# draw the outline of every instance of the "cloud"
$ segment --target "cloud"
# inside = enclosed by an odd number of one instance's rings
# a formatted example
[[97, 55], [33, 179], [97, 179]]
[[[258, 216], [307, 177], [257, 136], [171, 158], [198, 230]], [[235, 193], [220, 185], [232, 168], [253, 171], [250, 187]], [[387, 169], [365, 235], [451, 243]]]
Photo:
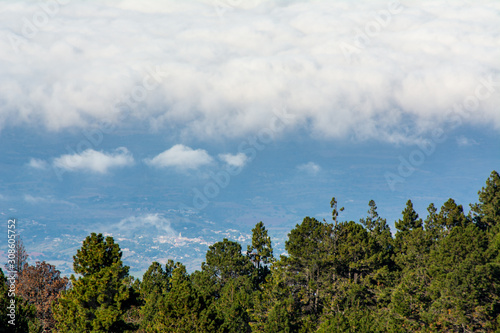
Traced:
[[298, 166], [297, 167], [298, 170], [304, 172], [305, 172], [311, 175], [315, 175], [319, 172], [321, 171], [321, 167], [315, 163], [313, 162], [307, 162], [309, 163], [302, 164]]
[[[130, 0], [73, 2], [62, 5], [42, 23], [31, 22], [33, 17], [45, 15], [39, 3], [27, 0], [15, 0], [3, 5], [0, 20], [0, 55], [3, 64], [0, 68], [0, 127], [19, 125], [41, 125], [53, 132], [72, 127], [90, 128], [103, 119], [123, 128], [146, 123], [154, 130], [170, 130], [177, 136], [210, 139], [245, 137], [269, 126], [274, 109], [284, 106], [296, 118], [283, 126], [282, 132], [298, 130], [319, 139], [343, 138], [372, 139], [390, 142], [409, 142], [437, 127], [446, 127], [454, 104], [462, 107], [462, 123], [500, 129], [498, 45], [500, 2], [485, 2], [430, 0], [401, 4], [397, 13], [382, 18], [381, 13], [387, 13], [389, 0], [336, 1], [232, 1], [223, 6], [216, 1], [193, 0], [188, 2], [144, 0], [137, 4]], [[26, 21], [39, 25], [30, 31]]]
[[133, 216], [126, 218], [115, 224], [104, 228], [110, 233], [133, 237], [135, 239], [137, 235], [143, 235], [145, 234], [156, 237], [162, 236], [173, 237], [177, 235], [174, 229], [172, 229], [170, 221], [159, 214], [149, 214], [141, 216]]
[[478, 145], [478, 142], [473, 139], [470, 139], [462, 135], [456, 138], [457, 145], [462, 147], [465, 146], [469, 146]]
[[62, 205], [66, 205], [74, 207], [77, 207], [77, 205], [73, 203], [63, 200], [56, 199], [52, 197], [47, 197], [33, 196], [25, 193], [24, 197], [24, 201], [31, 204], [49, 204]]
[[36, 169], [44, 170], [48, 168], [48, 164], [46, 161], [34, 158], [31, 158], [28, 164], [29, 167]]
[[80, 154], [66, 154], [54, 159], [53, 164], [56, 167], [69, 171], [88, 171], [103, 174], [107, 173], [111, 168], [122, 167], [133, 165], [134, 161], [133, 157], [129, 151], [124, 147], [120, 147], [112, 153], [105, 153], [101, 151], [96, 151], [92, 149], [88, 149]]
[[228, 154], [220, 154], [218, 155], [220, 159], [226, 163], [231, 166], [238, 167], [242, 167], [246, 164], [248, 160], [248, 156], [244, 153], [232, 154], [226, 153]]
[[156, 167], [173, 167], [181, 169], [196, 169], [213, 161], [212, 157], [203, 149], [198, 149], [194, 150], [191, 148], [181, 144], [177, 144], [151, 159], [146, 159], [144, 163]]

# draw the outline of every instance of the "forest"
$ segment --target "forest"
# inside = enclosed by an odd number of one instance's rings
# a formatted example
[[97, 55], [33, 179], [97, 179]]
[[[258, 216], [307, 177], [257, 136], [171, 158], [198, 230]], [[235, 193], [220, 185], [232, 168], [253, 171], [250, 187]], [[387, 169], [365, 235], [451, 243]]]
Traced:
[[494, 170], [478, 194], [478, 200], [465, 212], [462, 205], [449, 198], [441, 207], [429, 203], [426, 217], [419, 217], [409, 199], [392, 233], [386, 220], [378, 214], [376, 203], [369, 200], [367, 215], [357, 221], [339, 221], [339, 212], [343, 210], [334, 197], [331, 201], [332, 219], [328, 221], [307, 217], [291, 231], [285, 244], [287, 255], [274, 256], [272, 241], [264, 224], [260, 222], [253, 227], [251, 244], [244, 250], [238, 242], [224, 239], [210, 246], [200, 269], [190, 274], [181, 262], [152, 263], [140, 280], [129, 275], [129, 267], [123, 264], [120, 247], [113, 238], [93, 233], [86, 238], [73, 258], [74, 275], [68, 278], [62, 276], [55, 266], [45, 262], [27, 263], [27, 254], [22, 244], [17, 247], [16, 326], [8, 325], [7, 318], [9, 302], [7, 276], [0, 269], [0, 292], [1, 332], [267, 332], [500, 332], [500, 175]]

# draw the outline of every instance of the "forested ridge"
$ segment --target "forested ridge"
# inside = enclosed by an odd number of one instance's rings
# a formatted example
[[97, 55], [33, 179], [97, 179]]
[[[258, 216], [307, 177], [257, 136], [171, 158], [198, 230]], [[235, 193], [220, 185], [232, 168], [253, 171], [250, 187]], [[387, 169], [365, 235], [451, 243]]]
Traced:
[[[268, 333], [289, 332], [500, 332], [500, 175], [494, 170], [480, 191], [477, 203], [470, 204], [470, 211], [466, 214], [462, 205], [449, 198], [441, 207], [429, 204], [426, 217], [418, 216], [409, 199], [392, 233], [384, 217], [378, 216], [376, 202], [369, 202], [367, 215], [356, 222], [339, 220], [340, 205], [334, 197], [331, 202], [332, 219], [328, 221], [307, 217], [291, 231], [285, 244], [287, 255], [274, 256], [272, 242], [264, 223], [258, 222], [252, 232], [252, 243], [244, 250], [239, 243], [225, 239], [210, 246], [200, 270], [189, 274], [182, 263], [170, 261], [165, 265], [153, 261], [141, 280], [129, 276], [129, 267], [123, 264], [121, 250], [113, 238], [93, 233], [86, 238], [74, 257], [74, 276], [63, 278], [54, 266], [46, 263], [22, 264], [16, 286], [17, 316], [16, 326], [7, 325], [8, 286], [4, 273], [0, 271], [2, 319], [0, 332], [264, 332]], [[26, 253], [21, 245], [17, 253]]]

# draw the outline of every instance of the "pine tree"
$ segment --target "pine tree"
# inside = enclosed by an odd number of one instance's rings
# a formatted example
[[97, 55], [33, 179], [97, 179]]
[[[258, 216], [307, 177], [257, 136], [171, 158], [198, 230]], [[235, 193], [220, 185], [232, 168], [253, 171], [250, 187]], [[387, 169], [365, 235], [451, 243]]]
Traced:
[[224, 238], [222, 242], [218, 242], [210, 246], [206, 256], [206, 263], [202, 263], [202, 269], [212, 274], [217, 280], [221, 288], [230, 280], [242, 276], [252, 276], [254, 268], [249, 258], [242, 254], [242, 246], [238, 243]]
[[394, 245], [395, 243], [395, 263], [402, 269], [409, 269], [419, 265], [419, 261], [423, 259], [424, 254], [428, 251], [428, 246], [427, 241], [423, 227], [423, 223], [414, 209], [411, 200], [408, 200], [405, 208], [402, 212], [403, 218], [395, 222], [395, 226], [398, 231], [395, 236]]
[[426, 233], [431, 236], [431, 239], [436, 242], [442, 232], [442, 229], [439, 223], [437, 209], [433, 203], [430, 203], [427, 209], [428, 213], [428, 214], [424, 222], [424, 225]]
[[247, 255], [256, 268], [258, 273], [257, 282], [258, 285], [262, 284], [265, 280], [270, 271], [268, 266], [274, 259], [273, 255], [273, 251], [271, 243], [271, 239], [268, 235], [268, 233], [262, 221], [257, 223], [254, 229], [252, 229], [252, 244], [247, 246]]
[[377, 207], [374, 200], [370, 200], [369, 205], [368, 215], [365, 219], [360, 219], [360, 223], [365, 226], [373, 242], [373, 255], [370, 259], [372, 269], [374, 270], [385, 269], [390, 271], [393, 270], [393, 263], [392, 258], [394, 250], [392, 235], [386, 220], [380, 217], [377, 211]]
[[153, 262], [143, 276], [143, 279], [140, 285], [140, 293], [143, 303], [140, 309], [141, 322], [140, 327], [147, 332], [161, 331], [157, 326], [159, 311], [160, 306], [164, 301], [164, 295], [170, 290], [171, 282], [171, 273], [170, 265], [166, 265], [168, 269], [164, 270], [161, 264], [157, 262]]
[[252, 332], [264, 332], [268, 333], [275, 332], [294, 332], [300, 319], [297, 314], [298, 314], [297, 304], [293, 298], [292, 287], [287, 283], [290, 279], [287, 275], [287, 266], [283, 264], [283, 256], [281, 259], [273, 262], [270, 268], [271, 271], [265, 283], [261, 286], [261, 290], [254, 294], [254, 306], [251, 315], [251, 322]]
[[487, 234], [474, 224], [469, 224], [465, 226], [455, 226], [439, 243], [438, 247], [432, 251], [429, 263], [430, 267], [431, 283], [429, 289], [433, 302], [429, 310], [429, 319], [438, 330], [469, 331], [492, 330], [495, 326], [495, 322], [500, 312], [500, 267], [494, 261], [498, 254], [499, 248], [489, 243]]
[[161, 301], [156, 304], [156, 310], [151, 318], [143, 325], [146, 332], [170, 332], [174, 333], [203, 332], [207, 331], [204, 326], [204, 321], [200, 318], [205, 307], [203, 299], [198, 293], [192, 284], [189, 275], [187, 274], [185, 266], [180, 263], [174, 263], [170, 260], [167, 266], [167, 270], [170, 276], [168, 279], [168, 288], [162, 283]]
[[371, 232], [375, 229], [376, 225], [379, 221], [379, 217], [376, 204], [374, 200], [370, 200], [369, 203], [368, 217], [361, 219], [360, 218], [360, 223], [370, 232]]
[[395, 222], [395, 226], [397, 230], [401, 232], [410, 231], [414, 229], [422, 227], [422, 221], [414, 210], [412, 200], [408, 200], [405, 208], [402, 213], [403, 215], [403, 219]]
[[[486, 230], [492, 229], [500, 225], [500, 176], [497, 171], [493, 171], [486, 182], [486, 187], [484, 187], [478, 192], [479, 198], [479, 203], [477, 204], [471, 205], [471, 209], [474, 215], [474, 219], [479, 228]], [[494, 232], [499, 232], [498, 228], [496, 228]]]
[[454, 227], [459, 226], [466, 226], [470, 222], [468, 218], [464, 215], [463, 206], [461, 205], [457, 205], [454, 200], [450, 198], [447, 202], [444, 203], [438, 215], [438, 224], [448, 232]]
[[278, 264], [284, 268], [286, 283], [290, 288], [295, 303], [293, 307], [297, 309], [299, 318], [302, 326], [308, 321], [316, 322], [322, 310], [322, 303], [323, 293], [327, 286], [331, 281], [333, 264], [330, 260], [329, 256], [333, 255], [334, 248], [333, 237], [333, 225], [326, 223], [322, 223], [313, 218], [307, 217], [300, 223], [289, 234], [284, 246], [290, 256], [281, 258]]
[[221, 292], [221, 298], [216, 302], [216, 306], [219, 319], [222, 323], [220, 327], [222, 332], [233, 333], [246, 333], [251, 331], [249, 313], [253, 307], [252, 300], [252, 294], [253, 286], [250, 279], [245, 277], [241, 277], [231, 280], [225, 284]]
[[77, 278], [72, 274], [71, 279], [72, 288], [62, 294], [54, 308], [54, 317], [57, 321], [56, 328], [66, 332], [122, 332], [133, 327], [124, 321], [124, 313], [136, 302], [133, 298], [133, 292], [127, 282], [129, 267], [122, 264], [121, 258], [122, 254], [119, 247], [110, 236], [105, 239], [102, 234], [91, 233], [84, 241], [74, 258], [74, 271], [82, 276]]
[[[252, 305], [249, 297], [253, 290], [256, 269], [248, 257], [242, 254], [242, 249], [239, 243], [224, 238], [222, 242], [218, 242], [210, 246], [206, 256], [206, 262], [202, 263], [202, 271], [193, 273], [191, 277], [195, 288], [202, 297], [206, 305], [206, 309], [202, 312], [201, 317], [204, 322], [205, 331], [212, 331], [214, 327], [219, 328], [224, 332], [230, 332], [237, 327], [243, 327], [239, 325], [233, 326], [230, 321], [237, 323], [245, 323], [245, 327], [249, 327], [249, 318], [248, 313], [251, 309]], [[238, 290], [238, 302], [233, 304], [227, 301], [228, 297], [227, 292], [230, 290]]]
[[338, 203], [335, 197], [332, 197], [330, 204], [330, 206], [332, 209], [332, 220], [334, 221], [335, 225], [337, 225], [339, 212], [342, 212], [344, 209], [344, 207], [338, 208]]

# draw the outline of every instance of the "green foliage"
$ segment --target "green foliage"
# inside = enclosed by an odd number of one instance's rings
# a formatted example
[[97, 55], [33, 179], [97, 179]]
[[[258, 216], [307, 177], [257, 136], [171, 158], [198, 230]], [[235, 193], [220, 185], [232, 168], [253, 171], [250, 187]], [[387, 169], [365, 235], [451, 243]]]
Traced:
[[341, 277], [356, 281], [360, 276], [365, 276], [369, 273], [370, 269], [369, 259], [373, 252], [373, 242], [371, 242], [368, 232], [359, 224], [352, 221], [339, 224], [335, 229], [335, 251], [336, 273]]
[[332, 219], [335, 223], [335, 226], [337, 223], [339, 212], [342, 212], [344, 209], [344, 207], [337, 209], [338, 205], [337, 201], [335, 197], [332, 197], [332, 199], [330, 203], [330, 205], [332, 209]]
[[[261, 221], [252, 230], [252, 241], [244, 255], [240, 243], [225, 239], [210, 246], [201, 270], [189, 275], [183, 265], [170, 261], [164, 266], [154, 261], [139, 283], [128, 276], [128, 267], [122, 264], [120, 247], [109, 237], [93, 234], [87, 238], [75, 256], [74, 269], [80, 278], [71, 277], [72, 288], [62, 293], [52, 309], [60, 332], [191, 332], [238, 333], [262, 332], [266, 333], [351, 332], [500, 332], [500, 177], [494, 170], [479, 194], [479, 203], [471, 205], [471, 213], [466, 217], [462, 206], [450, 198], [438, 210], [433, 204], [429, 204], [427, 217], [422, 221], [409, 199], [396, 226], [394, 238], [386, 220], [378, 215], [376, 203], [370, 199], [368, 214], [359, 223], [340, 221], [336, 198], [331, 201], [333, 224], [307, 217], [290, 232], [284, 246], [288, 254], [275, 260], [268, 232]], [[39, 332], [41, 323], [34, 319], [34, 310], [19, 300], [19, 331]], [[5, 278], [0, 270], [1, 294], [6, 292]], [[0, 304], [6, 304], [7, 296], [1, 296]]]
[[242, 246], [238, 243], [224, 239], [222, 242], [218, 242], [209, 247], [206, 256], [206, 262], [202, 263], [202, 270], [191, 274], [193, 285], [205, 304], [205, 308], [201, 312], [200, 317], [203, 322], [203, 326], [206, 332], [245, 332], [250, 330], [250, 318], [249, 313], [252, 307], [252, 294], [255, 289], [258, 271], [248, 256], [242, 255]]
[[[97, 234], [93, 233], [85, 239], [81, 248], [77, 250], [77, 254], [73, 257], [74, 261], [73, 265], [75, 273], [85, 276], [97, 273], [103, 269], [109, 268], [114, 264], [122, 265], [121, 260], [122, 254], [118, 245], [114, 243], [114, 239], [111, 237], [105, 237], [101, 234]], [[123, 268], [123, 276], [127, 275], [128, 269]]]
[[165, 299], [162, 296], [170, 290], [171, 284], [171, 271], [169, 265], [167, 265], [167, 270], [164, 270], [162, 266], [157, 262], [153, 262], [146, 272], [144, 273], [142, 281], [139, 288], [141, 297], [143, 304], [140, 310], [141, 322], [140, 327], [147, 332], [161, 331], [157, 327], [157, 317], [159, 314], [158, 310]]
[[395, 222], [395, 226], [398, 231], [403, 232], [410, 231], [422, 227], [422, 221], [417, 214], [413, 208], [413, 203], [409, 199], [403, 212], [402, 211], [403, 216], [402, 220]]
[[154, 302], [154, 308], [149, 307], [150, 312], [144, 318], [142, 326], [145, 332], [201, 332], [206, 331], [204, 325], [201, 314], [205, 307], [203, 299], [198, 293], [192, 284], [189, 275], [187, 274], [185, 266], [179, 263], [174, 264], [170, 261], [167, 265], [167, 273], [162, 273], [154, 263], [145, 275], [146, 285], [150, 285], [152, 272], [160, 272], [155, 276], [155, 280], [160, 283], [151, 288], [152, 294], [147, 295], [158, 294], [158, 299], [146, 298], [145, 308], [149, 302]]
[[206, 255], [206, 263], [202, 263], [202, 270], [209, 272], [214, 277], [221, 288], [230, 280], [243, 276], [251, 276], [254, 271], [254, 268], [249, 258], [242, 254], [242, 246], [238, 243], [224, 238], [222, 242], [218, 242], [211, 246], [209, 248]]
[[330, 256], [333, 249], [333, 225], [326, 223], [322, 223], [313, 218], [306, 217], [301, 224], [296, 226], [288, 235], [288, 239], [285, 243], [285, 247], [290, 257], [282, 257], [278, 264], [285, 268], [286, 283], [291, 287], [291, 291], [296, 303], [299, 313], [298, 315], [304, 317], [312, 314], [315, 318], [321, 311], [322, 306], [321, 301], [321, 293], [330, 281], [332, 264]]
[[282, 265], [282, 261], [277, 261], [272, 264], [271, 268], [271, 272], [262, 286], [261, 292], [254, 293], [254, 306], [251, 312], [251, 320], [250, 324], [252, 328], [252, 332], [294, 332], [297, 325], [298, 318], [296, 314], [298, 313], [297, 304], [293, 296], [291, 291], [293, 287], [287, 284], [287, 275], [286, 266]]
[[257, 279], [257, 284], [259, 285], [265, 282], [265, 278], [270, 272], [268, 265], [269, 264], [274, 261], [271, 239], [268, 235], [268, 233], [262, 221], [257, 223], [254, 229], [252, 229], [252, 244], [247, 246], [247, 255], [256, 268], [258, 276]]
[[348, 312], [342, 313], [338, 313], [333, 317], [327, 320], [320, 325], [317, 331], [319, 333], [341, 333], [346, 332], [355, 333], [384, 332], [378, 329], [378, 324], [375, 315], [366, 309], [362, 309], [353, 307]]
[[469, 223], [469, 219], [465, 216], [462, 205], [457, 205], [454, 200], [450, 198], [447, 202], [444, 203], [438, 216], [438, 221], [439, 225], [443, 227], [447, 232], [453, 228], [457, 226], [465, 226]]
[[134, 328], [124, 320], [124, 314], [135, 302], [131, 288], [127, 285], [128, 267], [123, 265], [121, 259], [121, 252], [118, 246], [111, 237], [104, 238], [101, 234], [92, 233], [84, 242], [74, 259], [74, 271], [82, 275], [78, 278], [71, 276], [72, 288], [62, 294], [54, 307], [54, 317], [57, 322], [56, 326], [58, 330], [65, 332], [122, 332]]
[[474, 218], [477, 225], [484, 230], [494, 229], [493, 232], [497, 232], [500, 230], [497, 228], [500, 224], [500, 176], [497, 171], [493, 171], [486, 182], [486, 187], [483, 187], [481, 191], [478, 192], [479, 198], [479, 203], [471, 205], [471, 209], [474, 214]]
[[[16, 295], [15, 297], [11, 298], [9, 295], [9, 290], [8, 281], [1, 268], [0, 269], [0, 314], [1, 318], [0, 323], [0, 332], [18, 333], [33, 332], [41, 332], [42, 327], [36, 318], [36, 310], [35, 306], [25, 301]], [[7, 315], [11, 313], [9, 308], [12, 298], [16, 301], [13, 306], [15, 307], [15, 318], [12, 318]], [[11, 319], [15, 319], [15, 325], [8, 324]]]
[[431, 316], [430, 321], [441, 323], [441, 327], [453, 330], [465, 329], [473, 331], [487, 327], [498, 316], [500, 277], [498, 270], [498, 266], [491, 262], [491, 252], [488, 253], [488, 238], [485, 232], [481, 231], [477, 226], [471, 224], [465, 227], [460, 225], [452, 229], [450, 233], [431, 254], [430, 273], [432, 277], [429, 289], [433, 302], [430, 308]]

